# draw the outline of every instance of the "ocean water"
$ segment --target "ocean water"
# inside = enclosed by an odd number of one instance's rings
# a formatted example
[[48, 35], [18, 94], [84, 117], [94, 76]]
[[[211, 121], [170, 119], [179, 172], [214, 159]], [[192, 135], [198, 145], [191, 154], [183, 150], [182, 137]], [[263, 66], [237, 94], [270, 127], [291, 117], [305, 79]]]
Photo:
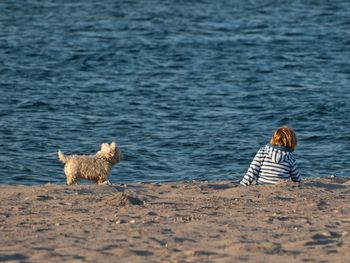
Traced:
[[213, 180], [228, 179], [237, 180], [243, 176], [258, 148], [266, 143], [276, 128], [286, 124], [294, 128], [300, 140], [295, 154], [303, 177], [324, 176], [350, 176], [350, 142], [350, 2], [346, 0], [323, 1], [303, 0], [284, 1], [266, 0], [185, 0], [121, 0], [33, 1], [0, 1], [0, 183], [19, 184], [65, 183], [63, 167], [56, 158], [58, 148], [68, 154], [94, 154], [103, 142], [117, 141], [123, 153], [123, 161], [112, 169], [111, 183], [180, 181], [185, 180]]

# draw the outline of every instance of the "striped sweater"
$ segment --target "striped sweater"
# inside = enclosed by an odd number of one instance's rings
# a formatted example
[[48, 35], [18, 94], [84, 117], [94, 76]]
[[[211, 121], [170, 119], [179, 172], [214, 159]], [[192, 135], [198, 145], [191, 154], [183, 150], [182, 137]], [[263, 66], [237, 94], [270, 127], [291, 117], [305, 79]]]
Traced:
[[247, 186], [255, 182], [260, 185], [261, 184], [274, 184], [282, 180], [286, 180], [290, 179], [295, 182], [300, 182], [301, 178], [296, 162], [293, 152], [289, 149], [284, 147], [280, 147], [268, 144], [258, 151], [253, 160], [247, 172], [241, 181], [240, 184]]

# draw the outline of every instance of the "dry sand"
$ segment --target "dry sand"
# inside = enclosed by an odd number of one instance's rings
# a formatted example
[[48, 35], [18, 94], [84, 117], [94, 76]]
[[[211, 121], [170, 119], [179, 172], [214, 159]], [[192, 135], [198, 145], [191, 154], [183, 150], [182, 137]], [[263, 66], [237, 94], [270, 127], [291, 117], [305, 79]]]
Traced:
[[116, 185], [109, 186], [83, 185], [66, 186], [62, 185], [20, 186], [0, 185], [0, 261], [27, 262], [215, 262], [350, 262], [350, 180], [346, 178], [318, 178], [310, 180], [305, 180], [303, 185], [284, 184], [273, 186], [258, 186], [242, 187], [231, 181], [211, 182], [183, 182], [179, 183]]

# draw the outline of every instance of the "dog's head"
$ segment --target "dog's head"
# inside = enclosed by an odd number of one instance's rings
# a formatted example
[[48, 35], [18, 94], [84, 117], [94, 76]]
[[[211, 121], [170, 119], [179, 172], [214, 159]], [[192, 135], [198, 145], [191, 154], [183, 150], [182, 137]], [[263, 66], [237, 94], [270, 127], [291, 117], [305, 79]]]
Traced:
[[120, 162], [121, 156], [118, 145], [114, 142], [113, 142], [109, 145], [108, 143], [104, 143], [101, 145], [101, 149], [96, 155], [98, 156], [106, 159], [113, 165], [119, 162]]

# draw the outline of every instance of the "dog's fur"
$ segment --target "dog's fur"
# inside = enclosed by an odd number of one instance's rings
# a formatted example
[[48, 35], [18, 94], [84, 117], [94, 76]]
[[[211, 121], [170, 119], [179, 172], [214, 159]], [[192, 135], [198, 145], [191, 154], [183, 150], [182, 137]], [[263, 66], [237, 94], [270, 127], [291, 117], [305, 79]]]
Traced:
[[64, 155], [62, 151], [58, 151], [58, 155], [59, 159], [64, 165], [64, 172], [66, 176], [68, 186], [69, 185], [74, 184], [81, 178], [95, 181], [98, 184], [102, 184], [106, 183], [109, 184], [108, 177], [110, 174], [113, 165], [120, 162], [121, 156], [119, 148], [115, 142], [109, 144], [104, 142], [101, 146], [101, 150], [94, 155]]

